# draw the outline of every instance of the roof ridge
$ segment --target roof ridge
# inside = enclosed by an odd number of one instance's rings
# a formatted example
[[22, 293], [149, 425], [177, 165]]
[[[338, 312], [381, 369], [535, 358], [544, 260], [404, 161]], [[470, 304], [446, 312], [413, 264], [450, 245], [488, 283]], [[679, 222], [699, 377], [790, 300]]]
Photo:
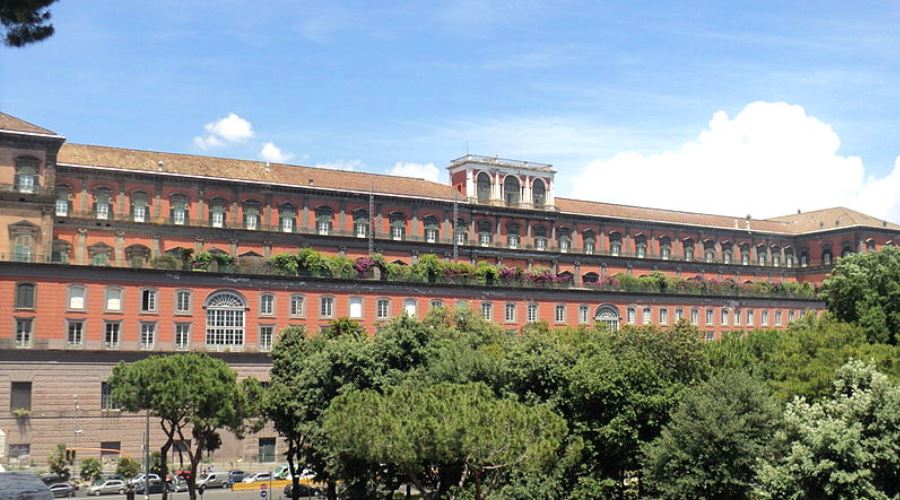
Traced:
[[17, 116], [6, 113], [0, 110], [0, 115], [4, 116], [39, 130], [43, 132], [36, 132], [25, 130], [7, 129], [0, 126], [0, 129], [4, 130], [8, 130], [21, 132], [34, 133], [38, 133], [46, 135], [58, 135], [56, 132], [23, 119]]
[[[654, 207], [615, 203], [592, 200], [572, 198], [556, 196], [556, 199], [562, 199], [571, 201], [602, 204], [620, 207], [648, 210], [654, 210], [662, 212], [683, 214], [686, 215], [695, 215], [719, 217], [733, 219], [740, 221], [746, 220], [746, 217], [734, 216], [730, 215], [691, 211], [675, 209], [658, 208]], [[768, 219], [755, 219], [751, 217], [751, 221], [782, 222], [780, 221], [771, 221]]]

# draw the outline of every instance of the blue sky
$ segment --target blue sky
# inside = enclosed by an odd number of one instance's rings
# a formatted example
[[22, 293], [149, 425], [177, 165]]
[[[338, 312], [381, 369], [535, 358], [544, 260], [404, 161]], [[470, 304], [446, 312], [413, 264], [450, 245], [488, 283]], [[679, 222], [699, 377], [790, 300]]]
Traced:
[[[445, 2], [147, 1], [62, 0], [52, 7], [56, 36], [26, 49], [0, 48], [0, 109], [60, 132], [74, 142], [245, 158], [287, 158], [294, 163], [441, 177], [448, 161], [469, 152], [552, 163], [559, 168], [559, 194], [635, 204], [760, 217], [843, 204], [895, 221], [900, 220], [899, 126], [900, 94], [900, 6], [891, 2], [749, 2], [449, 1]], [[242, 121], [217, 122], [233, 113]]]

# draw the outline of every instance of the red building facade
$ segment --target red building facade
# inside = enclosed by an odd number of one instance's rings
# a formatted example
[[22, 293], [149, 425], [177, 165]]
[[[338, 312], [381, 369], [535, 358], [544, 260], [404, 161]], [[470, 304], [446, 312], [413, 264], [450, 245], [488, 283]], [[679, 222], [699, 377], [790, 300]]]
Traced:
[[[598, 203], [555, 196], [555, 170], [549, 165], [469, 155], [449, 164], [449, 184], [398, 177], [267, 163], [66, 143], [63, 136], [0, 112], [0, 316], [9, 319], [0, 325], [0, 404], [8, 397], [10, 413], [0, 416], [0, 427], [8, 433], [6, 459], [43, 461], [53, 445], [74, 439], [67, 419], [77, 418], [65, 372], [75, 370], [91, 380], [80, 419], [96, 428], [78, 438], [91, 444], [110, 443], [130, 425], [103, 407], [102, 380], [114, 362], [158, 352], [197, 350], [216, 352], [244, 374], [267, 378], [268, 352], [283, 327], [300, 324], [314, 332], [338, 316], [357, 319], [374, 335], [379, 325], [401, 314], [422, 316], [432, 308], [465, 305], [514, 331], [529, 322], [545, 321], [552, 326], [605, 323], [613, 327], [628, 323], [668, 326], [682, 318], [696, 325], [708, 340], [729, 329], [781, 328], [805, 313], [822, 310], [823, 304], [811, 296], [771, 291], [788, 282], [820, 285], [839, 256], [895, 244], [900, 227], [841, 207], [762, 220]], [[427, 253], [446, 260], [548, 270], [562, 282], [549, 288], [496, 285], [409, 283], [371, 279], [341, 280], [276, 276], [267, 270], [266, 259], [304, 247], [353, 259], [379, 253], [389, 262], [412, 264]], [[705, 283], [734, 283], [699, 293], [673, 290], [638, 291], [616, 287], [618, 278], [653, 274]], [[265, 432], [244, 442], [228, 442], [220, 453], [224, 458], [268, 458], [274, 434]], [[239, 265], [199, 271], [166, 268], [188, 253], [227, 256]], [[11, 412], [24, 401], [27, 385], [29, 417], [14, 417]], [[140, 445], [138, 440], [119, 439], [123, 451]]]

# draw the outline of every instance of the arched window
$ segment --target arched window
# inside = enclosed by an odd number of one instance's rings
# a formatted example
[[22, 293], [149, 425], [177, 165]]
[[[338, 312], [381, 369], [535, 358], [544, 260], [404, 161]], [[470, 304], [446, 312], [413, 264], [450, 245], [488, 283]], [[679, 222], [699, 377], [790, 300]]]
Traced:
[[615, 256], [620, 255], [622, 250], [622, 245], [620, 233], [614, 232], [609, 234], [610, 246], [610, 255]]
[[227, 205], [226, 200], [219, 198], [214, 198], [210, 203], [209, 213], [210, 221], [210, 225], [215, 228], [224, 228], [226, 224], [226, 219], [225, 215], [227, 211], [226, 207]]
[[645, 235], [639, 235], [635, 237], [635, 253], [638, 258], [645, 258], [647, 254], [647, 240]]
[[260, 226], [260, 206], [259, 202], [254, 201], [245, 201], [243, 206], [244, 222], [244, 228], [250, 230], [257, 230]]
[[89, 253], [92, 265], [99, 266], [108, 266], [112, 253], [112, 248], [104, 243], [99, 243], [88, 248]]
[[492, 242], [491, 225], [490, 221], [480, 221], [478, 224], [479, 241], [479, 245], [483, 247], [490, 246]]
[[685, 239], [683, 242], [684, 252], [684, 260], [690, 262], [694, 260], [694, 245], [693, 240], [689, 239]]
[[491, 197], [491, 183], [490, 176], [484, 172], [480, 172], [477, 177], [477, 194], [478, 202], [485, 203], [489, 201]]
[[431, 243], [437, 243], [439, 238], [439, 223], [438, 218], [431, 216], [425, 218], [425, 238], [426, 242]]
[[704, 243], [704, 261], [707, 263], [711, 263], [715, 262], [716, 257], [715, 246], [715, 242], [711, 240], [705, 240]]
[[99, 188], [94, 191], [94, 211], [96, 219], [101, 220], [109, 220], [111, 217], [113, 212], [112, 201], [112, 194], [110, 189], [103, 187], [104, 188]]
[[788, 247], [784, 249], [784, 254], [785, 266], [789, 268], [794, 267], [796, 263], [795, 261], [795, 257], [793, 248]]
[[363, 210], [357, 210], [354, 214], [354, 235], [358, 238], [367, 238], [369, 233], [369, 222], [368, 213]]
[[56, 192], [55, 215], [59, 217], [67, 217], [71, 211], [71, 189], [67, 186], [56, 186]]
[[671, 253], [671, 241], [668, 237], [664, 237], [660, 239], [660, 256], [662, 260], [669, 260]]
[[533, 203], [535, 207], [541, 207], [545, 205], [546, 201], [546, 187], [543, 180], [539, 179], [534, 179], [532, 186], [532, 193]]
[[582, 279], [584, 284], [596, 283], [599, 282], [599, 274], [594, 272], [588, 272], [583, 275]]
[[853, 253], [852, 246], [851, 248], [850, 244], [845, 242], [842, 247], [841, 258], [846, 257]]
[[188, 199], [183, 195], [175, 194], [170, 197], [170, 220], [172, 224], [179, 225], [185, 225], [187, 220], [189, 219], [188, 214]]
[[779, 247], [773, 246], [771, 250], [772, 258], [772, 267], [781, 267], [781, 251]]
[[62, 240], [54, 240], [52, 243], [51, 262], [56, 263], [68, 263], [71, 249], [71, 245], [67, 242]]
[[330, 235], [332, 228], [333, 210], [329, 207], [320, 207], [316, 209], [316, 220], [317, 234], [325, 236]]
[[540, 250], [542, 251], [547, 249], [547, 235], [546, 230], [543, 226], [539, 226], [534, 228], [534, 246], [536, 250]]
[[733, 260], [733, 244], [727, 243], [722, 245], [723, 259], [723, 264], [731, 264]]
[[467, 225], [467, 221], [463, 219], [458, 219], [456, 222], [455, 232], [457, 244], [460, 245], [464, 245], [468, 244]]
[[594, 233], [591, 231], [586, 231], [583, 233], [583, 237], [584, 253], [587, 255], [593, 255], [595, 252], [596, 242]]
[[831, 265], [833, 260], [832, 253], [830, 248], [824, 248], [822, 251], [822, 265]]
[[15, 178], [14, 183], [17, 191], [21, 193], [33, 193], [37, 190], [38, 184], [38, 170], [39, 162], [36, 158], [28, 157], [20, 157], [15, 159]]
[[750, 261], [750, 249], [748, 245], [745, 244], [740, 246], [741, 256], [741, 265], [749, 265]]
[[521, 196], [521, 192], [520, 183], [517, 177], [513, 175], [508, 175], [504, 180], [504, 198], [507, 205], [516, 205], [520, 202]]
[[395, 213], [390, 214], [391, 239], [397, 241], [401, 241], [405, 239], [405, 229], [406, 225], [405, 216], [401, 213]]
[[246, 301], [234, 291], [220, 291], [209, 296], [206, 303], [206, 344], [217, 348], [225, 346], [242, 346], [244, 342], [244, 319], [246, 307]]
[[289, 203], [285, 203], [280, 205], [278, 209], [279, 215], [279, 231], [287, 233], [293, 233], [295, 226], [295, 209], [293, 205]]
[[136, 191], [131, 194], [131, 214], [133, 222], [147, 222], [148, 212], [148, 195], [142, 191]]
[[150, 249], [143, 245], [136, 244], [130, 246], [125, 249], [125, 255], [127, 262], [129, 262], [132, 268], [143, 268], [149, 259], [150, 253]]
[[594, 318], [596, 322], [606, 325], [612, 332], [618, 330], [619, 324], [619, 315], [618, 311], [614, 306], [608, 305], [603, 305], [598, 307], [595, 313]]
[[513, 249], [518, 248], [520, 235], [519, 233], [520, 229], [518, 224], [514, 223], [507, 224], [507, 230], [508, 248]]
[[757, 246], [757, 265], [761, 266], [765, 266], [767, 263], [767, 251], [766, 247], [762, 246]]
[[569, 253], [571, 246], [571, 238], [570, 234], [566, 231], [561, 231], [559, 238], [559, 251], [562, 253]]

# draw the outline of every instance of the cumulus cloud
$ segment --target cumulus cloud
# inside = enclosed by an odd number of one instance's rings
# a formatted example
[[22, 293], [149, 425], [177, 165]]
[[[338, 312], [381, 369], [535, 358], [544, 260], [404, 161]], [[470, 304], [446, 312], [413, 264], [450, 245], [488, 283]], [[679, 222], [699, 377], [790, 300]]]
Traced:
[[387, 173], [391, 175], [419, 178], [431, 181], [438, 182], [440, 175], [440, 169], [432, 163], [424, 164], [409, 162], [396, 162], [394, 166]]
[[361, 160], [357, 159], [346, 160], [340, 159], [331, 162], [319, 163], [315, 165], [315, 167], [341, 170], [354, 171], [365, 166], [365, 165]]
[[707, 128], [699, 133], [697, 138], [673, 150], [652, 154], [621, 152], [609, 158], [591, 161], [573, 181], [573, 195], [585, 199], [742, 216], [748, 214], [761, 218], [834, 206], [846, 206], [874, 216], [896, 221], [900, 219], [900, 157], [891, 174], [881, 178], [867, 177], [861, 157], [839, 155], [840, 138], [830, 126], [807, 114], [803, 107], [785, 103], [753, 102], [732, 118], [723, 111], [714, 113]]
[[193, 141], [195, 145], [204, 150], [213, 147], [222, 146], [230, 142], [243, 142], [253, 137], [254, 133], [252, 129], [252, 124], [247, 120], [232, 112], [220, 119], [206, 124], [204, 128], [206, 132], [206, 135], [194, 137]]
[[263, 144], [258, 156], [264, 160], [269, 162], [282, 163], [287, 162], [295, 156], [290, 153], [285, 153], [272, 142], [267, 142]]

